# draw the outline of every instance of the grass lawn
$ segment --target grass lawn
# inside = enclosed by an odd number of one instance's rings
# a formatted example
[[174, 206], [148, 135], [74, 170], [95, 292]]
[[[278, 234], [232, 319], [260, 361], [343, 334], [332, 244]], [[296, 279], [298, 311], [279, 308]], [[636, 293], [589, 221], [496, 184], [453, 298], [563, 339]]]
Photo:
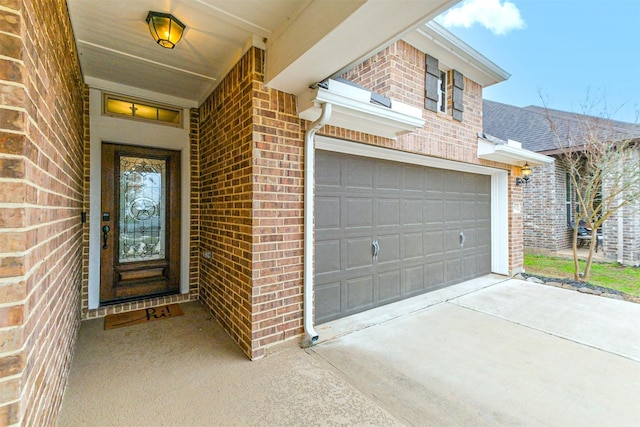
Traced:
[[[618, 290], [631, 295], [640, 296], [640, 268], [621, 266], [616, 263], [596, 263], [592, 263], [590, 276], [587, 280], [588, 283], [606, 288]], [[573, 260], [537, 255], [525, 254], [524, 259], [524, 268], [527, 273], [537, 275], [553, 278], [566, 278], [573, 279]], [[584, 269], [584, 261], [580, 261], [581, 271]]]

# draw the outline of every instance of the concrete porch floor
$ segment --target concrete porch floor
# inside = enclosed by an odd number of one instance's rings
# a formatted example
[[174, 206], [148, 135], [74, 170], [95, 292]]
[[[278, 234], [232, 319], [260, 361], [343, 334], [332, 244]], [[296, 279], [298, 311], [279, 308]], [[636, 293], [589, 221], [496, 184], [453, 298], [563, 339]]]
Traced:
[[81, 326], [58, 426], [199, 426], [418, 425], [459, 426], [476, 425], [640, 425], [640, 408], [637, 404], [640, 373], [640, 305], [497, 276], [488, 276], [317, 327], [322, 342], [304, 351], [293, 344], [251, 363], [199, 303], [182, 304], [186, 316], [104, 332], [102, 319], [86, 321]]

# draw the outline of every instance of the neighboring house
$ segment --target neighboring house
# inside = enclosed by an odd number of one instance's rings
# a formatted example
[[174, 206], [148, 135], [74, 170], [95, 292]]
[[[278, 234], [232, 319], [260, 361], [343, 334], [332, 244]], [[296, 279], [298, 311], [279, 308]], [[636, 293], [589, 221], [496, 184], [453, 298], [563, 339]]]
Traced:
[[[508, 74], [438, 25], [427, 22], [457, 1], [426, 0], [398, 6], [398, 2], [363, 1], [351, 2], [296, 1], [228, 2], [214, 7], [201, 0], [181, 0], [172, 12], [188, 25], [182, 40], [173, 51], [156, 46], [145, 23], [147, 3], [127, 0], [34, 2], [26, 0], [7, 3], [2, 12], [0, 94], [0, 424], [55, 425], [81, 320], [173, 302], [201, 301], [251, 360], [263, 357], [275, 344], [318, 338], [313, 325], [493, 272], [508, 275], [522, 270], [522, 187], [515, 186], [520, 167], [544, 157], [516, 148], [503, 157], [496, 146], [482, 138], [482, 88], [506, 80]], [[479, 153], [480, 139], [490, 152]]]
[[[640, 138], [640, 125], [621, 122], [534, 106], [520, 107], [484, 100], [483, 105], [484, 133], [505, 141], [512, 140], [520, 142], [525, 149], [555, 157], [560, 154], [560, 144], [567, 146], [567, 137], [578, 138], [587, 126], [600, 130], [603, 137], [621, 141], [633, 141]], [[575, 191], [572, 187], [568, 173], [560, 161], [532, 168], [532, 178], [524, 193], [524, 247], [554, 252], [571, 247], [572, 235], [569, 223], [575, 220], [576, 208]], [[602, 225], [603, 251], [607, 258], [628, 264], [637, 265], [640, 261], [640, 201], [636, 201], [612, 216]], [[632, 161], [640, 165], [640, 147], [636, 143]]]

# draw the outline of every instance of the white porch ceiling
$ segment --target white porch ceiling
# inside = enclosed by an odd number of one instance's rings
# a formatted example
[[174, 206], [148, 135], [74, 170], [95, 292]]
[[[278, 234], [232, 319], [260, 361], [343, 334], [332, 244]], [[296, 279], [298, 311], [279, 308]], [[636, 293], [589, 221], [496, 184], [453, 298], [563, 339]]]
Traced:
[[[287, 93], [298, 93], [310, 85], [352, 66], [456, 4], [461, 0], [158, 0], [66, 0], [79, 53], [83, 75], [87, 84], [97, 88], [115, 90], [119, 87], [131, 89], [138, 93], [157, 94], [185, 107], [196, 107], [206, 98], [243, 54], [253, 45], [267, 51], [266, 84]], [[150, 10], [173, 14], [187, 26], [183, 39], [173, 50], [161, 48], [151, 39], [145, 19]]]

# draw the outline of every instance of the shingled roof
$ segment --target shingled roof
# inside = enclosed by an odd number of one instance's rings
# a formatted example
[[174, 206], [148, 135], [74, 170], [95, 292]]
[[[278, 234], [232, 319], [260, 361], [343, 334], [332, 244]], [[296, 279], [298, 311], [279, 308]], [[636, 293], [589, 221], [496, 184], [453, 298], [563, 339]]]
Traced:
[[[483, 133], [490, 135], [506, 141], [510, 139], [520, 142], [525, 149], [541, 153], [549, 153], [559, 149], [559, 145], [568, 146], [572, 140], [574, 145], [583, 139], [588, 127], [590, 131], [597, 130], [600, 138], [618, 141], [632, 139], [640, 139], [640, 125], [605, 119], [597, 117], [556, 110], [535, 106], [519, 107], [488, 100], [483, 100]], [[551, 128], [554, 123], [555, 131]]]

